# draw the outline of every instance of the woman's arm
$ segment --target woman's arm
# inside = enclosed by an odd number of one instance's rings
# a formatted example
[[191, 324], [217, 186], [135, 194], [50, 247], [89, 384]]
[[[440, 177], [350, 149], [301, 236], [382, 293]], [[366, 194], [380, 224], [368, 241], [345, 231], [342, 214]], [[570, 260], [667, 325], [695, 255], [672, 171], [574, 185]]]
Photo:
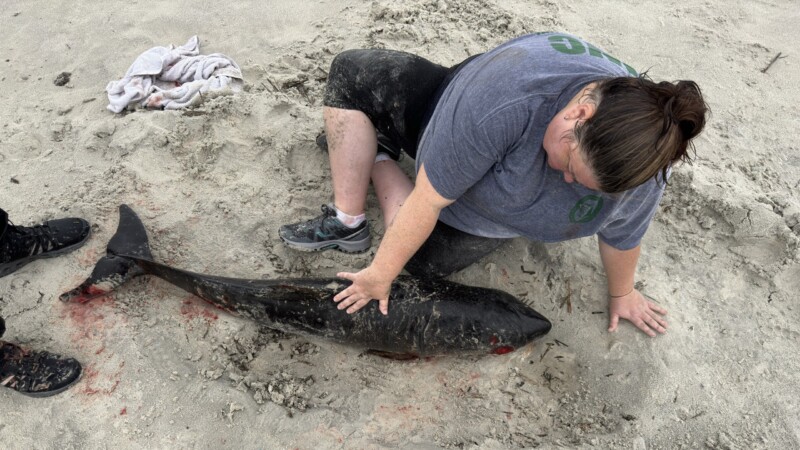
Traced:
[[338, 309], [347, 309], [347, 313], [354, 313], [374, 299], [379, 301], [380, 309], [383, 314], [388, 314], [388, 301], [391, 284], [400, 273], [405, 265], [427, 239], [433, 231], [441, 210], [453, 202], [439, 195], [429, 181], [422, 164], [417, 175], [415, 187], [398, 211], [392, 223], [387, 230], [370, 266], [356, 273], [340, 272], [337, 276], [353, 281], [352, 285], [336, 295], [333, 300], [339, 303]]
[[610, 323], [608, 331], [612, 332], [616, 330], [620, 318], [626, 319], [651, 337], [656, 336], [656, 331], [662, 334], [666, 332], [667, 323], [662, 316], [668, 313], [665, 309], [646, 299], [639, 291], [634, 288], [634, 278], [640, 252], [640, 246], [627, 250], [617, 250], [599, 239], [599, 250], [608, 281]]

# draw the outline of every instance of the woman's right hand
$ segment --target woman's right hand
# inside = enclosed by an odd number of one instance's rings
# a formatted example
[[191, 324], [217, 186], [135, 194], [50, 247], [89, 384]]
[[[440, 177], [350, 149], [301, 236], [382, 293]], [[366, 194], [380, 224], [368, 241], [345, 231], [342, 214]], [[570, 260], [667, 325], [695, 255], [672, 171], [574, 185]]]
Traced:
[[388, 315], [389, 296], [391, 287], [393, 280], [385, 276], [371, 266], [356, 273], [344, 272], [338, 272], [338, 277], [352, 281], [351, 285], [336, 295], [333, 300], [338, 303], [338, 310], [346, 309], [347, 314], [352, 314], [361, 309], [374, 299], [379, 301], [379, 308], [382, 314]]
[[439, 195], [428, 180], [423, 163], [418, 173], [414, 188], [400, 208], [389, 226], [370, 266], [356, 273], [340, 272], [337, 276], [352, 281], [352, 285], [333, 297], [338, 304], [338, 310], [346, 309], [351, 314], [357, 311], [374, 299], [379, 300], [379, 309], [384, 315], [388, 314], [388, 307], [391, 284], [406, 264], [430, 235], [436, 224], [441, 209], [453, 202]]

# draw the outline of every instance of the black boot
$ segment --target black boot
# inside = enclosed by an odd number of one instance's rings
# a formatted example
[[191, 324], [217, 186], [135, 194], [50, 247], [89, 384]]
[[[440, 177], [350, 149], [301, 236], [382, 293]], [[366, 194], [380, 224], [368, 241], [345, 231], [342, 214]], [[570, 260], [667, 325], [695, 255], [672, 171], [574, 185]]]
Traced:
[[0, 277], [10, 274], [26, 264], [37, 259], [57, 256], [78, 248], [87, 240], [90, 232], [90, 224], [84, 220], [79, 218], [67, 218], [48, 221], [43, 224], [30, 227], [16, 226], [8, 220], [7, 214], [0, 208]]
[[46, 397], [60, 393], [78, 381], [81, 373], [81, 364], [73, 358], [66, 358], [44, 351], [36, 351], [28, 350], [7, 342], [0, 341], [0, 385], [13, 389], [23, 394], [34, 397]]

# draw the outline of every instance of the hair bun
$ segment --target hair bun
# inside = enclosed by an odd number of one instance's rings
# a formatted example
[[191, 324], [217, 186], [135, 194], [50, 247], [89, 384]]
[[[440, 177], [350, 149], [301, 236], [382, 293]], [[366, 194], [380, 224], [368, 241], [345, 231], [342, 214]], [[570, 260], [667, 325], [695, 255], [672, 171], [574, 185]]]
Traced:
[[682, 134], [683, 139], [687, 141], [692, 139], [699, 134], [704, 127], [705, 123], [705, 115], [707, 108], [703, 99], [699, 86], [693, 81], [682, 80], [674, 84], [674, 94], [667, 102], [669, 114], [672, 120], [678, 127]]

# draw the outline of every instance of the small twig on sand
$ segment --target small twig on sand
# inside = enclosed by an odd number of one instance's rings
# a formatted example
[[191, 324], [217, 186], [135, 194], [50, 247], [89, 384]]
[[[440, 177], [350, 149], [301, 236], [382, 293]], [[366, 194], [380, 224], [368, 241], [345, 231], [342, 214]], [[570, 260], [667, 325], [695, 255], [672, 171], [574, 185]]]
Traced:
[[281, 91], [272, 81], [269, 77], [266, 77], [267, 82], [271, 85], [274, 91], [275, 92], [279, 92]]
[[546, 343], [547, 347], [540, 357], [540, 362], [542, 361], [545, 356], [549, 351], [552, 346], [552, 344], [550, 343]]
[[782, 54], [783, 53], [779, 52], [764, 69], [761, 70], [762, 73], [766, 73], [769, 68], [779, 59], [783, 59], [787, 57], [788, 56], [781, 56]]
[[569, 280], [566, 281], [567, 292], [566, 296], [564, 298], [561, 303], [560, 308], [563, 308], [566, 303], [567, 308], [567, 312], [571, 314], [572, 312], [572, 307], [571, 298], [572, 294], [571, 287]]
[[571, 302], [572, 292], [570, 283], [567, 280], [567, 292], [568, 290], [567, 297], [567, 311], [570, 315], [572, 312], [572, 304]]

